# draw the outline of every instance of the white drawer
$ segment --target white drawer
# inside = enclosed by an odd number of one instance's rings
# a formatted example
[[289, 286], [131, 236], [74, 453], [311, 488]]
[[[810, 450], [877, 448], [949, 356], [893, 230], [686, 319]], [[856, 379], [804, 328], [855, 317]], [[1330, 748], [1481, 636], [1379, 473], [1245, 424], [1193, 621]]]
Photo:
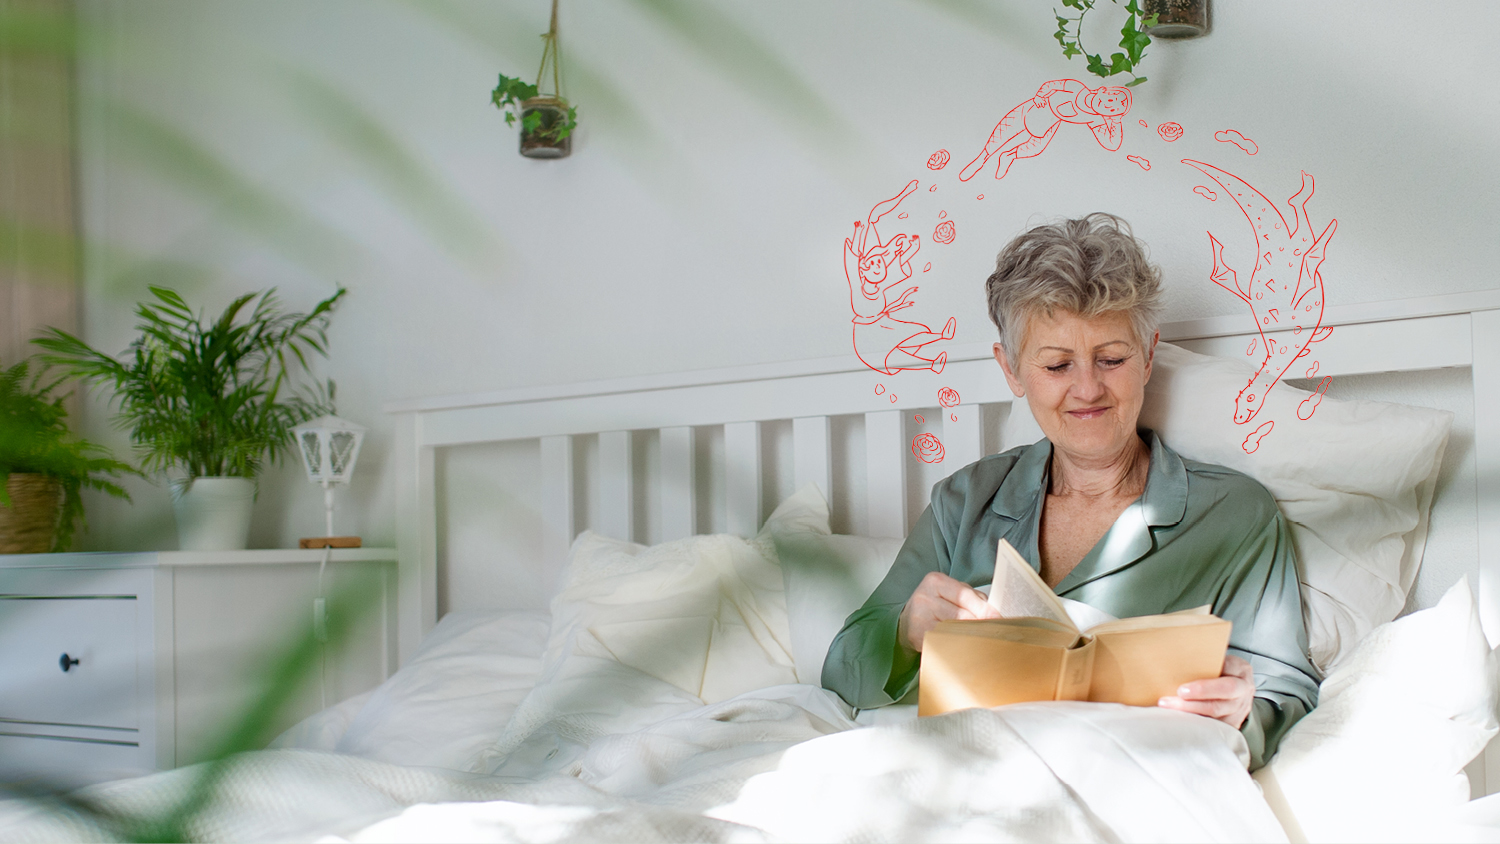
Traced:
[[[0, 719], [41, 724], [138, 729], [138, 601], [135, 596], [111, 595], [30, 596], [13, 594], [0, 597]], [[65, 653], [69, 662], [66, 672], [61, 665]]]

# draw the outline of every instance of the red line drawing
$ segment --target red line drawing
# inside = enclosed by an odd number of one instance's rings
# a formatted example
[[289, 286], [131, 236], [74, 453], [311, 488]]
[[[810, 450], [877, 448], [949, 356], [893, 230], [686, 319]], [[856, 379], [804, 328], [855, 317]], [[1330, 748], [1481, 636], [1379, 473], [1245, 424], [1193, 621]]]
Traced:
[[960, 397], [957, 391], [951, 388], [945, 387], [938, 390], [938, 401], [940, 405], [945, 408], [952, 408], [956, 406], [960, 403]]
[[889, 398], [891, 403], [895, 403], [897, 401], [897, 397], [895, 394], [891, 394]]
[[916, 423], [921, 424], [925, 424], [925, 418], [919, 414], [914, 417]]
[[1174, 142], [1180, 138], [1183, 134], [1183, 127], [1179, 124], [1175, 122], [1166, 122], [1158, 125], [1157, 132], [1163, 141], [1169, 142]]
[[942, 170], [950, 160], [950, 153], [945, 149], [939, 149], [928, 158], [926, 167], [931, 170], [936, 171]]
[[875, 224], [918, 187], [918, 180], [912, 180], [898, 195], [874, 205], [865, 223], [855, 222], [854, 237], [844, 240], [844, 264], [854, 313], [852, 331], [853, 348], [865, 365], [882, 374], [893, 375], [904, 369], [929, 369], [939, 374], [947, 361], [946, 351], [929, 358], [920, 354], [925, 346], [939, 340], [951, 340], [956, 334], [956, 320], [950, 317], [941, 333], [934, 332], [924, 324], [896, 319], [893, 314], [914, 304], [910, 298], [919, 288], [909, 287], [893, 302], [887, 293], [912, 277], [911, 258], [920, 249], [920, 237], [914, 234], [900, 234], [882, 243]]
[[1217, 193], [1206, 186], [1200, 186], [1194, 187], [1193, 192], [1206, 198], [1211, 201], [1217, 201]]
[[907, 212], [903, 212], [898, 215], [898, 219], [906, 219], [910, 216]]
[[1253, 454], [1258, 448], [1262, 440], [1271, 433], [1275, 423], [1274, 421], [1267, 421], [1248, 434], [1242, 444], [1242, 449], [1248, 454]]
[[984, 198], [984, 194], [980, 194], [975, 198], [978, 200], [983, 200]]
[[1128, 88], [1107, 86], [1091, 89], [1078, 80], [1064, 79], [1045, 82], [1033, 97], [1010, 110], [995, 127], [979, 155], [961, 171], [960, 179], [967, 182], [994, 157], [998, 157], [994, 178], [1002, 179], [1017, 159], [1034, 157], [1043, 152], [1062, 123], [1088, 126], [1101, 147], [1112, 152], [1120, 149], [1123, 138], [1123, 117], [1131, 108], [1131, 94]]
[[955, 422], [958, 422], [956, 414], [950, 414], [950, 419]]
[[[1251, 225], [1258, 256], [1248, 282], [1242, 285], [1235, 270], [1223, 263], [1222, 244], [1209, 232], [1213, 263], [1210, 279], [1249, 304], [1266, 351], [1259, 369], [1236, 399], [1234, 421], [1240, 425], [1252, 420], [1262, 407], [1266, 396], [1296, 359], [1309, 354], [1311, 344], [1327, 338], [1333, 329], [1321, 326], [1325, 293], [1320, 271], [1329, 241], [1337, 229], [1337, 220], [1332, 218], [1320, 235], [1313, 236], [1312, 225], [1305, 206], [1314, 193], [1314, 178], [1304, 170], [1300, 189], [1287, 202], [1295, 214], [1291, 224], [1263, 194], [1238, 177], [1210, 165], [1189, 159], [1182, 161], [1206, 174], [1230, 194]], [[1295, 332], [1289, 345], [1266, 338], [1267, 333], [1308, 327], [1308, 333]]]
[[1141, 127], [1145, 128], [1149, 128], [1148, 124], [1144, 119], [1139, 119], [1138, 122]]
[[1259, 345], [1259, 340], [1252, 340], [1247, 348], [1246, 355], [1250, 356], [1254, 354], [1257, 346]]
[[948, 216], [945, 210], [941, 210], [939, 214], [939, 220], [944, 219]]
[[1126, 155], [1127, 160], [1137, 164], [1144, 170], [1148, 172], [1151, 168], [1151, 165], [1149, 161], [1143, 157], [1135, 155]]
[[884, 394], [885, 388], [883, 384], [876, 384], [874, 391], [876, 395]]
[[1316, 391], [1300, 403], [1297, 412], [1298, 418], [1304, 421], [1310, 419], [1316, 410], [1331, 383], [1331, 376], [1325, 376], [1320, 383]]
[[1217, 141], [1224, 143], [1231, 143], [1250, 155], [1258, 154], [1258, 145], [1252, 140], [1246, 137], [1237, 130], [1230, 129], [1215, 132], [1214, 136]]
[[933, 236], [933, 240], [939, 243], [946, 244], [952, 243], [956, 236], [956, 229], [953, 221], [944, 221], [935, 228]]
[[1306, 371], [1306, 377], [1310, 379], [1315, 378], [1320, 366], [1320, 362], [1314, 361], [1311, 367]]
[[937, 187], [935, 184], [929, 187], [929, 191], [932, 192], [936, 191]]
[[924, 267], [923, 271], [924, 273], [930, 271], [932, 266], [931, 262], [927, 262]]
[[944, 448], [940, 440], [934, 435], [930, 433], [924, 433], [916, 436], [912, 442], [912, 452], [920, 460], [926, 463], [938, 463], [944, 460]]

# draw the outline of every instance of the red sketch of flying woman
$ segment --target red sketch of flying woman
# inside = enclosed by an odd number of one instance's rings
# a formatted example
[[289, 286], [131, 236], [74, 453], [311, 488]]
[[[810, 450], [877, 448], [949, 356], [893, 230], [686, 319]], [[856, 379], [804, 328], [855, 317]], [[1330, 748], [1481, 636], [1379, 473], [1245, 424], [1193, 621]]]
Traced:
[[940, 374], [946, 362], [946, 352], [930, 357], [923, 356], [923, 348], [930, 343], [954, 338], [956, 322], [950, 317], [942, 333], [936, 333], [924, 324], [896, 319], [893, 314], [915, 304], [909, 299], [919, 288], [909, 287], [893, 303], [887, 295], [892, 289], [907, 282], [912, 276], [911, 260], [920, 248], [920, 238], [914, 234], [899, 234], [887, 242], [881, 242], [875, 223], [897, 207], [902, 200], [917, 188], [919, 182], [913, 179], [898, 196], [874, 205], [866, 223], [855, 222], [854, 237], [844, 240], [844, 265], [850, 289], [853, 313], [853, 343], [856, 353], [869, 368], [886, 375], [907, 369], [929, 369]]
[[1131, 108], [1131, 94], [1128, 88], [1107, 86], [1091, 89], [1077, 80], [1067, 79], [1045, 82], [1033, 97], [1009, 111], [996, 126], [980, 154], [961, 171], [960, 179], [967, 182], [994, 157], [998, 156], [995, 178], [1003, 178], [1016, 159], [1033, 157], [1043, 152], [1062, 123], [1087, 126], [1093, 133], [1101, 147], [1109, 151], [1119, 151], [1123, 138], [1123, 117]]

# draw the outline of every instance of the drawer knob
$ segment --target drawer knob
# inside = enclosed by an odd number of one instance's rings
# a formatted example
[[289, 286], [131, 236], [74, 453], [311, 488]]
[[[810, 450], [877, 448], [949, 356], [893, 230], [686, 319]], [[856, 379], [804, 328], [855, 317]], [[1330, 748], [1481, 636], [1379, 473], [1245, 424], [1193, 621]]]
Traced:
[[63, 653], [60, 657], [58, 662], [61, 669], [65, 673], [69, 671], [71, 666], [80, 665], [80, 660], [76, 658], [70, 658], [67, 653]]

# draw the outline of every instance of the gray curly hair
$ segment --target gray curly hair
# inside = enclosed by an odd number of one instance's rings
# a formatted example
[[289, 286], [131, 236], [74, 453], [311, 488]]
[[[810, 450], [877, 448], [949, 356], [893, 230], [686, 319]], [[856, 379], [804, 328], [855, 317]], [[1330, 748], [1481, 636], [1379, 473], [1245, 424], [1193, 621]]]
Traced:
[[996, 267], [986, 284], [990, 317], [999, 331], [1001, 344], [1013, 366], [1023, 346], [1030, 317], [1038, 313], [1068, 312], [1087, 318], [1120, 311], [1128, 315], [1138, 342], [1143, 346], [1157, 333], [1160, 309], [1160, 270], [1148, 261], [1145, 246], [1136, 240], [1127, 221], [1108, 213], [1096, 212], [1083, 217], [1035, 227], [1014, 238], [997, 256]]

